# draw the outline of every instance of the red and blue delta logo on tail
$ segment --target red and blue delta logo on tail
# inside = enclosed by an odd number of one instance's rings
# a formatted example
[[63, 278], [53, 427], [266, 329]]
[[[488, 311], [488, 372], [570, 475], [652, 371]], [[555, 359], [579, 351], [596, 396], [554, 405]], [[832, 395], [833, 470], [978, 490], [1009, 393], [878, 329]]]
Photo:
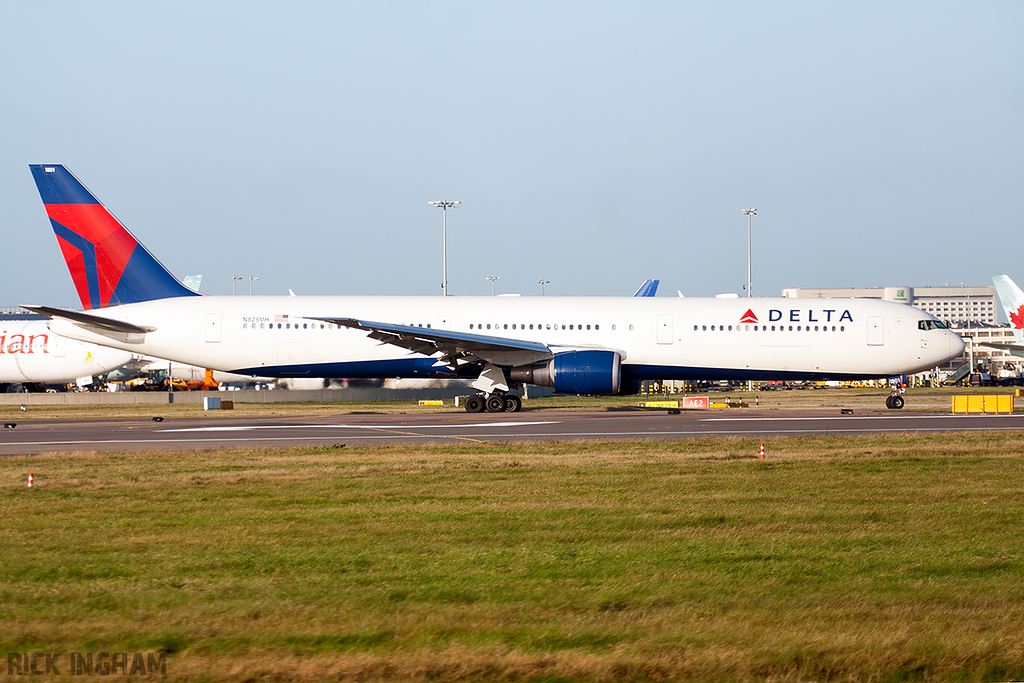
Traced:
[[87, 310], [122, 304], [197, 294], [177, 281], [131, 234], [70, 171], [61, 165], [31, 165], [30, 168], [83, 307]]

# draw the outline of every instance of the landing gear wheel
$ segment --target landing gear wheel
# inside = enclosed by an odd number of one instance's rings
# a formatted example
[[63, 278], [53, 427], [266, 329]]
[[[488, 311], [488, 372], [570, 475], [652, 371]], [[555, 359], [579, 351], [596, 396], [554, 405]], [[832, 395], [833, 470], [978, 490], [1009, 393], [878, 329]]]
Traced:
[[498, 394], [493, 394], [486, 399], [486, 408], [488, 412], [496, 413], [505, 411], [506, 407], [505, 396]]
[[512, 413], [520, 412], [522, 408], [522, 401], [518, 396], [512, 395], [507, 395], [505, 398], [505, 411]]
[[886, 400], [886, 407], [890, 409], [901, 409], [904, 407], [905, 401], [903, 397], [899, 395], [890, 395]]
[[479, 413], [483, 411], [485, 407], [484, 398], [479, 395], [468, 396], [465, 402], [465, 408], [467, 413]]

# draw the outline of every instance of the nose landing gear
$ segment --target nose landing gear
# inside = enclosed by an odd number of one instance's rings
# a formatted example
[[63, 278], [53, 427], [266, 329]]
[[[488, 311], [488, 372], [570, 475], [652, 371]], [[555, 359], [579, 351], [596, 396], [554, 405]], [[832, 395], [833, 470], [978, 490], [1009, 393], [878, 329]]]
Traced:
[[891, 395], [886, 398], [886, 408], [898, 410], [904, 408], [905, 401], [902, 395], [905, 390], [902, 384], [893, 387]]

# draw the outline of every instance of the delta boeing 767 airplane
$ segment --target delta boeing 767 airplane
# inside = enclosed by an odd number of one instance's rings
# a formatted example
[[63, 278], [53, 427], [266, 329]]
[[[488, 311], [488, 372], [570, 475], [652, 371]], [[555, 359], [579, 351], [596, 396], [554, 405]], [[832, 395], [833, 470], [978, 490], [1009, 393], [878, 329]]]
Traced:
[[[208, 368], [241, 374], [280, 377], [335, 377], [470, 378], [478, 394], [465, 401], [468, 412], [519, 410], [522, 404], [515, 392], [530, 383], [573, 394], [613, 394], [632, 389], [644, 379], [845, 380], [886, 377], [931, 369], [961, 354], [965, 342], [930, 315], [909, 306], [876, 300], [604, 297], [209, 296], [196, 294], [173, 277], [67, 168], [55, 164], [30, 167], [85, 312], [41, 306], [24, 306], [50, 317], [50, 330], [65, 337]], [[890, 408], [903, 407], [903, 397], [893, 394], [886, 402]]]

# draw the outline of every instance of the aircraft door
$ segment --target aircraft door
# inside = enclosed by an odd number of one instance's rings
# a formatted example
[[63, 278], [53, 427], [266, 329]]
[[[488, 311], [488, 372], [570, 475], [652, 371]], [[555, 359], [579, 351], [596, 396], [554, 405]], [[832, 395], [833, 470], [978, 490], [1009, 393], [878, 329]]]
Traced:
[[206, 343], [217, 343], [221, 342], [222, 314], [211, 313], [206, 315]]
[[673, 316], [669, 314], [661, 314], [657, 316], [657, 344], [673, 344]]
[[867, 344], [873, 346], [882, 346], [884, 343], [884, 330], [883, 317], [879, 316], [869, 316], [867, 322]]

